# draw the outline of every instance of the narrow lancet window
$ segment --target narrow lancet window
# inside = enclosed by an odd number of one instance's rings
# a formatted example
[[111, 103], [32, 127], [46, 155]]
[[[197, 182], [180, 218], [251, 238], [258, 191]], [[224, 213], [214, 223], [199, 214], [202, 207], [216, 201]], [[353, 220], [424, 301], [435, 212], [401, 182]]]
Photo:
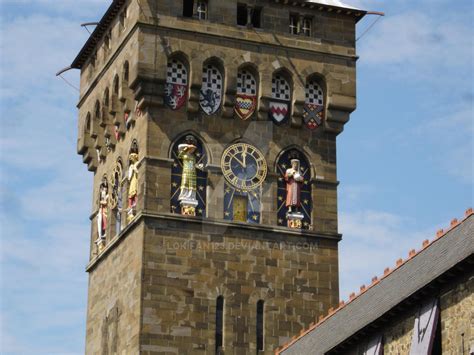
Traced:
[[263, 351], [264, 349], [264, 301], [260, 299], [257, 303], [257, 318], [256, 329], [257, 347], [257, 351]]
[[223, 296], [219, 296], [217, 299], [216, 306], [216, 323], [215, 342], [215, 346], [216, 354], [220, 354], [223, 349], [223, 337], [224, 315], [224, 300]]

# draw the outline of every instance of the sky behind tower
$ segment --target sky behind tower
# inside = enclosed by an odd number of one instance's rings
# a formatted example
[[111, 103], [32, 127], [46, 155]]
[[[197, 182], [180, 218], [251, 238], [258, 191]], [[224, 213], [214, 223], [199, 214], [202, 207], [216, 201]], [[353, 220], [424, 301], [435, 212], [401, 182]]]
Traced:
[[[462, 216], [464, 210], [473, 205], [473, 24], [474, 6], [471, 0], [389, 0], [345, 0], [349, 4], [366, 9], [385, 11], [386, 15], [358, 43], [358, 107], [338, 139], [339, 221], [343, 239], [340, 245], [341, 299], [347, 299], [349, 293], [370, 282], [372, 276], [381, 274], [386, 266], [393, 266], [399, 257], [406, 257], [410, 248], [419, 248], [424, 239], [433, 238], [437, 229], [446, 227], [452, 218]], [[87, 290], [87, 274], [83, 271], [88, 259], [92, 176], [76, 153], [78, 93], [53, 74], [70, 63], [89, 36], [78, 24], [100, 19], [111, 1], [101, 0], [0, 0], [0, 102], [2, 129], [0, 133], [1, 195], [0, 210], [0, 281], [0, 353], [5, 354], [82, 354], [84, 349]], [[376, 18], [368, 15], [358, 26], [359, 36]], [[64, 76], [78, 87], [78, 71], [69, 71]]]

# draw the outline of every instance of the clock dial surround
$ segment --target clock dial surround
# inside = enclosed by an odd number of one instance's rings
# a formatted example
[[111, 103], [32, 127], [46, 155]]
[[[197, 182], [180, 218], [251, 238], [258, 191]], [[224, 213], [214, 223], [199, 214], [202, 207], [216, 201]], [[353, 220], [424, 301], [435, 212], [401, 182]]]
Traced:
[[224, 177], [229, 184], [235, 188], [244, 191], [254, 190], [262, 185], [267, 175], [267, 164], [263, 154], [258, 148], [246, 143], [235, 143], [227, 148], [222, 154], [221, 167]]

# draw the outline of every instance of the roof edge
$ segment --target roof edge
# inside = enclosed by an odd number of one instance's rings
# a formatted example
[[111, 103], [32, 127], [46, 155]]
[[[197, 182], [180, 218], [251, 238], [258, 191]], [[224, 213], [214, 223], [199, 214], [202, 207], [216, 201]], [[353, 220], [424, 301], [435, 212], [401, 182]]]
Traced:
[[400, 268], [406, 263], [432, 245], [437, 241], [459, 226], [474, 214], [473, 208], [468, 208], [465, 212], [464, 218], [460, 221], [456, 218], [451, 220], [449, 229], [445, 230], [441, 229], [436, 232], [435, 238], [431, 241], [427, 239], [423, 241], [421, 249], [417, 251], [413, 249], [409, 251], [407, 260], [398, 259], [394, 269], [386, 268], [384, 271], [383, 275], [380, 279], [376, 276], [372, 278], [371, 284], [367, 287], [362, 285], [358, 294], [353, 293], [349, 296], [349, 300], [346, 302], [342, 300], [337, 308], [330, 308], [326, 316], [321, 315], [317, 322], [311, 324], [309, 328], [301, 330], [300, 334], [295, 336], [287, 343], [275, 350], [275, 355], [279, 355], [290, 347], [306, 335], [321, 325], [339, 311], [356, 299], [361, 296], [369, 289], [377, 284], [382, 280]]
[[100, 40], [118, 11], [125, 4], [126, 0], [113, 0], [111, 4], [104, 14], [96, 27], [73, 61], [70, 67], [74, 69], [81, 69], [86, 60], [86, 58], [91, 50], [91, 48], [97, 44]]

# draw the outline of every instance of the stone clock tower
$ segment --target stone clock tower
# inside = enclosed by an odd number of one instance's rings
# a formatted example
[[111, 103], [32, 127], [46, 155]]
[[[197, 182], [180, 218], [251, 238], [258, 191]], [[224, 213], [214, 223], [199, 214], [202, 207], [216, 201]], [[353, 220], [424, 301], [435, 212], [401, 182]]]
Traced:
[[337, 226], [336, 139], [355, 107], [355, 24], [366, 13], [337, 1], [221, 0], [114, 0], [71, 66], [81, 70], [78, 152], [95, 178], [92, 199], [86, 346], [86, 354], [268, 354], [338, 303], [338, 243], [341, 239]]

